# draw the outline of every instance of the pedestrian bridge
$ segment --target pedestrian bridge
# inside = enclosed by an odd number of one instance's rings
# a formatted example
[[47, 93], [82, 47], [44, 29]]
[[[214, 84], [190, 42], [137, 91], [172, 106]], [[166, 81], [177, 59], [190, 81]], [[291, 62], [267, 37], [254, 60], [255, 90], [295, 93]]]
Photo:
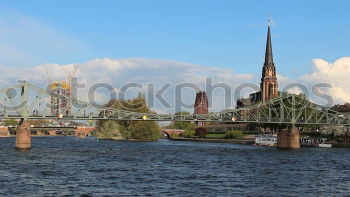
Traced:
[[[192, 121], [213, 122], [261, 123], [284, 124], [301, 124], [338, 125], [349, 125], [350, 121], [349, 115], [334, 111], [330, 109], [313, 103], [304, 97], [292, 94], [278, 97], [265, 102], [261, 102], [243, 108], [226, 110], [219, 112], [215, 112], [204, 114], [181, 115], [149, 113], [141, 113], [115, 109], [107, 107], [100, 107], [91, 103], [61, 96], [53, 94], [46, 89], [40, 88], [28, 83], [23, 83], [8, 88], [0, 89], [0, 119], [51, 119], [74, 120], [129, 120], [152, 121]], [[57, 115], [52, 113], [50, 100], [51, 96], [60, 99], [65, 100], [67, 104], [63, 107], [69, 108], [70, 113]]]
[[[303, 96], [293, 94], [289, 94], [271, 99], [266, 102], [261, 102], [241, 108], [203, 114], [181, 115], [149, 113], [141, 113], [115, 109], [107, 107], [100, 107], [94, 104], [59, 95], [28, 83], [22, 83], [8, 88], [0, 89], [0, 119], [22, 119], [19, 125], [16, 129], [16, 147], [22, 149], [27, 149], [31, 147], [30, 124], [24, 120], [37, 119], [84, 120], [120, 120], [143, 121], [185, 121], [208, 122], [259, 123], [265, 123], [286, 125], [285, 128], [278, 132], [278, 148], [300, 148], [300, 135], [298, 130], [294, 125], [303, 125], [307, 124], [322, 125], [335, 125], [348, 126], [350, 122], [349, 115], [338, 112], [311, 102]], [[58, 100], [65, 101], [59, 104], [61, 111], [66, 113], [53, 114], [52, 103], [54, 97], [54, 101]], [[88, 131], [81, 130], [78, 132], [84, 137]], [[172, 133], [169, 130], [166, 134], [171, 137]]]

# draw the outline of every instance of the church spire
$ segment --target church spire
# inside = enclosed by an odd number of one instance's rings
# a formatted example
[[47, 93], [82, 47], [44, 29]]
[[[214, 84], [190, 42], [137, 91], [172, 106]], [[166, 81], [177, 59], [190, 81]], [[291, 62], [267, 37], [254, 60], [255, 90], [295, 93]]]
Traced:
[[262, 101], [266, 101], [270, 99], [278, 96], [278, 86], [276, 74], [276, 69], [274, 65], [272, 51], [271, 35], [270, 30], [270, 20], [269, 18], [267, 37], [266, 47], [265, 60], [264, 65], [262, 69], [262, 76], [260, 85], [261, 91], [261, 99]]
[[267, 40], [266, 44], [265, 61], [264, 66], [274, 66], [272, 50], [272, 44], [271, 40], [270, 25], [271, 21], [269, 17], [268, 22], [268, 27]]

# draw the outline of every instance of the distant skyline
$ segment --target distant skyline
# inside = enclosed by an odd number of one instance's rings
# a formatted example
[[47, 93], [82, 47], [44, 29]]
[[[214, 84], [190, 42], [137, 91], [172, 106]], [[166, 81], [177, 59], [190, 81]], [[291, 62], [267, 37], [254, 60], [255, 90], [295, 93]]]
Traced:
[[[239, 83], [247, 81], [259, 83], [264, 59], [268, 16], [272, 18], [272, 39], [273, 53], [280, 87], [287, 83], [297, 81], [310, 85], [320, 82], [330, 83], [334, 86], [329, 92], [339, 102], [350, 101], [350, 84], [339, 78], [350, 75], [350, 28], [348, 24], [350, 16], [350, 1], [342, 0], [334, 1], [318, 0], [302, 1], [258, 0], [246, 1], [220, 0], [216, 1], [202, 0], [178, 0], [174, 1], [152, 0], [87, 1], [77, 0], [73, 1], [63, 0], [57, 1], [35, 0], [2, 0], [0, 4], [0, 66], [3, 71], [0, 75], [0, 86], [15, 82], [17, 78], [27, 78], [38, 83], [47, 82], [46, 71], [49, 71], [51, 78], [63, 79], [67, 70], [80, 66], [80, 70], [77, 74], [82, 81], [91, 82], [106, 80], [116, 85], [132, 80], [139, 82], [151, 82], [162, 76], [157, 82], [160, 85], [169, 81], [163, 77], [169, 76], [171, 82], [189, 81], [202, 84], [206, 77], [213, 77], [214, 80], [229, 83], [234, 87]], [[96, 70], [100, 71], [97, 76]]]

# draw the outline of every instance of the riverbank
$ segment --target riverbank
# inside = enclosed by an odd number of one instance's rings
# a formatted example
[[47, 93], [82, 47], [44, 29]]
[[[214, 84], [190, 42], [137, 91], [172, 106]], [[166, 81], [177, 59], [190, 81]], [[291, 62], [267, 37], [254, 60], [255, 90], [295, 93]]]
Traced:
[[215, 139], [197, 138], [173, 138], [169, 140], [180, 141], [186, 141], [201, 142], [205, 142], [222, 143], [240, 144], [242, 144], [251, 145], [255, 143], [255, 140], [253, 139], [236, 138], [232, 139]]
[[350, 143], [333, 143], [332, 146], [334, 148], [350, 148]]

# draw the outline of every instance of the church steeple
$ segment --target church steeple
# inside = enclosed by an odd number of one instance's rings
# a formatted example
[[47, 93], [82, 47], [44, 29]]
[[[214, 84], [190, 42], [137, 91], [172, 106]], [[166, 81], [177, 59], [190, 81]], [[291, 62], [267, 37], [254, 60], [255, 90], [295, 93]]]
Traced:
[[266, 101], [270, 99], [278, 96], [278, 86], [276, 74], [276, 69], [273, 61], [272, 46], [271, 35], [270, 24], [270, 20], [269, 18], [268, 24], [268, 28], [266, 46], [265, 56], [265, 60], [264, 65], [262, 69], [262, 75], [260, 87], [261, 89], [261, 99], [262, 101]]
[[268, 29], [266, 45], [265, 60], [264, 66], [274, 66], [273, 58], [272, 47], [271, 37], [270, 28], [270, 18], [268, 21]]

